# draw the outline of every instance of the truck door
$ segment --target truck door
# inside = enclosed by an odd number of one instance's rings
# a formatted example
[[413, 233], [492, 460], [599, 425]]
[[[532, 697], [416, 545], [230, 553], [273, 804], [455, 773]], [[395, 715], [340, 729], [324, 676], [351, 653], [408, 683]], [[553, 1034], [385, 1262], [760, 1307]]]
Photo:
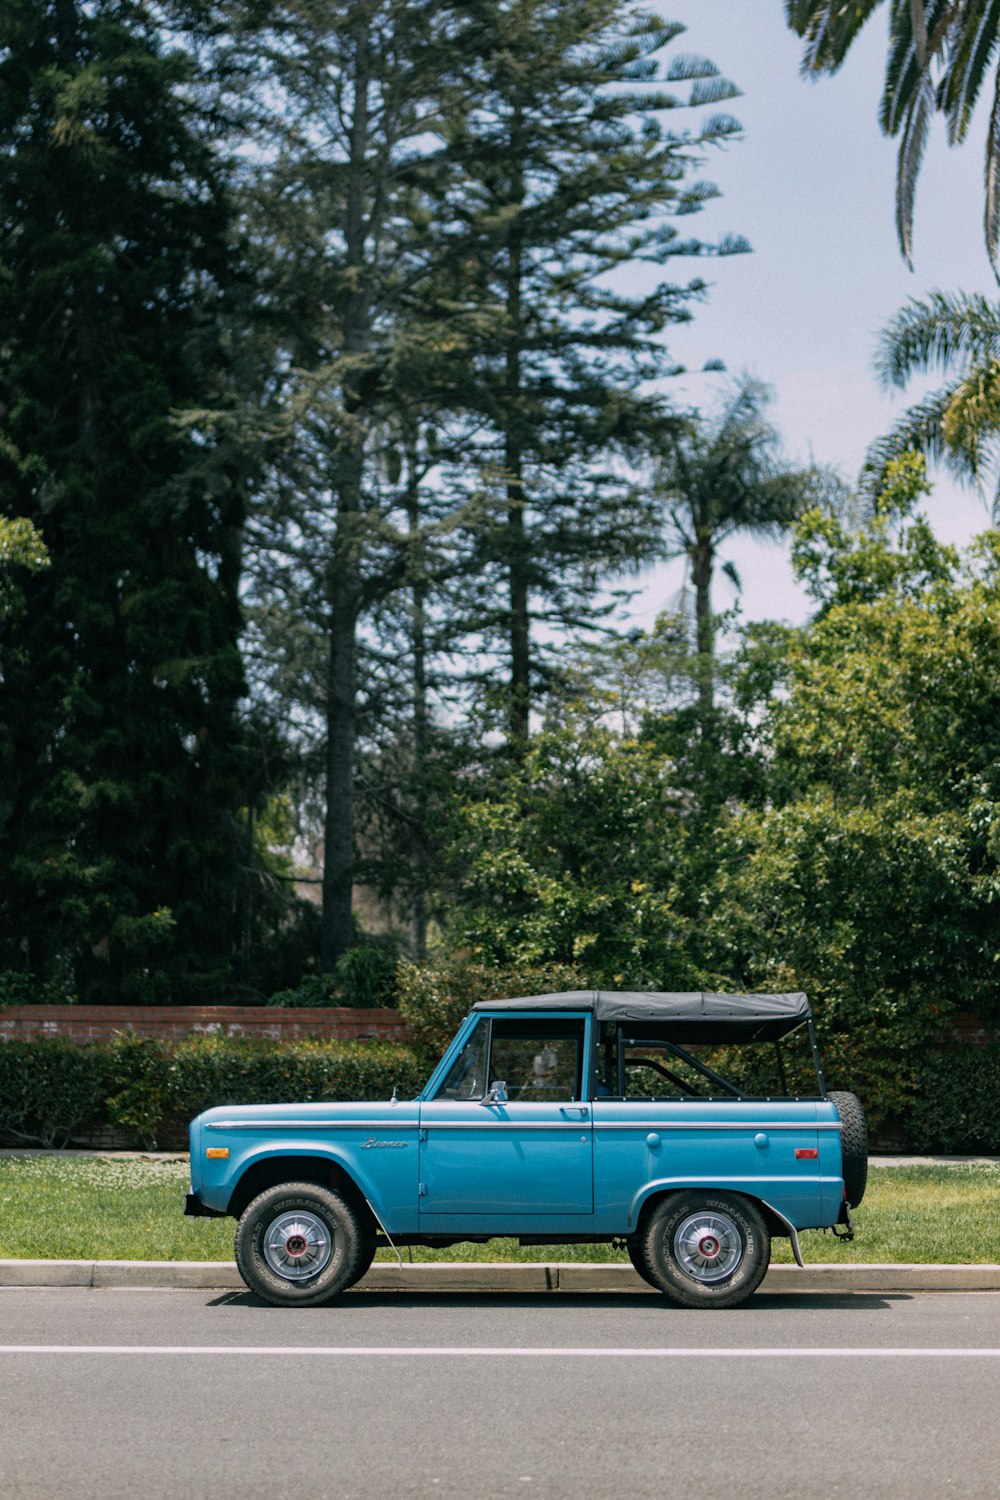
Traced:
[[481, 1017], [434, 1098], [421, 1105], [420, 1217], [503, 1216], [590, 1214], [593, 1210], [593, 1138], [591, 1105], [582, 1098], [588, 1019], [564, 1015], [525, 1017]]

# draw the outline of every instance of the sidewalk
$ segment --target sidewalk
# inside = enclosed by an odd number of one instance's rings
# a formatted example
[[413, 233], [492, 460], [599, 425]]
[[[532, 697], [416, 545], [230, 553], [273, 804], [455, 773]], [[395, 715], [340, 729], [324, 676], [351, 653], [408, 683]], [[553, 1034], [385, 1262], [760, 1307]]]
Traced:
[[[489, 1293], [493, 1292], [638, 1294], [655, 1295], [629, 1264], [545, 1263], [411, 1263], [378, 1262], [358, 1284], [358, 1292], [447, 1293]], [[233, 1263], [219, 1262], [0, 1260], [0, 1288], [23, 1287], [129, 1288], [247, 1290]], [[760, 1289], [765, 1292], [822, 1292], [901, 1293], [954, 1291], [1000, 1292], [1000, 1265], [819, 1264], [802, 1267], [772, 1264]]]

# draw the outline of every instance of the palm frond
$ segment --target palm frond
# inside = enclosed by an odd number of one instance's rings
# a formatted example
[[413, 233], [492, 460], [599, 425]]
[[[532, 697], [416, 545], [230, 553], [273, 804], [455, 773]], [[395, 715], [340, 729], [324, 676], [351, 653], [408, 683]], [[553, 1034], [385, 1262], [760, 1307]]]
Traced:
[[1000, 244], [1000, 69], [998, 69], [994, 86], [994, 96], [987, 132], [984, 175], [985, 179], [984, 227], [988, 255], [996, 273], [996, 266]]
[[955, 393], [954, 384], [940, 388], [909, 408], [886, 435], [876, 440], [869, 448], [859, 478], [859, 489], [863, 497], [875, 504], [886, 486], [888, 465], [908, 452], [921, 452], [929, 462], [945, 460], [956, 477], [966, 483], [975, 482], [975, 474], [961, 467], [961, 455], [951, 456], [945, 442], [943, 428], [946, 414]]
[[927, 72], [919, 64], [911, 32], [907, 24], [899, 28], [893, 28], [890, 33], [883, 92], [879, 107], [878, 120], [883, 133], [891, 137], [898, 134], [903, 125], [922, 73]]
[[929, 70], [922, 74], [906, 116], [906, 121], [897, 160], [896, 223], [900, 248], [908, 265], [912, 270], [912, 233], [916, 183], [926, 144], [931, 117], [935, 104], [934, 91]]
[[914, 373], [957, 366], [964, 368], [1000, 357], [1000, 302], [989, 300], [980, 294], [949, 294], [934, 290], [926, 300], [913, 299], [900, 310], [881, 333], [875, 363], [882, 385], [902, 388]]
[[939, 103], [946, 116], [949, 143], [960, 144], [966, 136], [980, 90], [996, 49], [1000, 24], [1000, 0], [989, 0], [984, 4], [964, 5], [964, 12], [951, 26], [948, 45], [948, 56], [939, 93]]
[[805, 42], [801, 69], [805, 74], [833, 73], [842, 65], [848, 51], [869, 18], [883, 0], [786, 0], [786, 17], [789, 25]]
[[[915, 192], [933, 114], [939, 109], [945, 116], [949, 145], [960, 145], [967, 137], [981, 92], [1000, 50], [1000, 0], [888, 0], [889, 33], [884, 82], [879, 107], [879, 122], [884, 134], [901, 138], [897, 160], [896, 225], [901, 251], [911, 269]], [[883, 0], [784, 0], [787, 25], [803, 39], [802, 72], [812, 75], [837, 72], [864, 26]], [[998, 66], [986, 145], [985, 172], [985, 235], [988, 254], [1000, 281], [1000, 70]]]
[[[908, 114], [924, 80], [929, 79], [932, 68], [946, 52], [954, 27], [957, 0], [897, 0], [892, 0], [884, 86], [879, 111], [879, 122], [885, 134], [895, 137], [905, 126]], [[914, 9], [917, 5], [919, 9], [915, 22]], [[935, 93], [935, 108], [940, 104]]]
[[953, 390], [953, 394], [942, 421], [942, 435], [949, 455], [961, 455], [961, 463], [981, 483], [984, 464], [984, 453], [1000, 431], [1000, 362], [991, 361], [988, 365], [977, 367], [968, 373]]

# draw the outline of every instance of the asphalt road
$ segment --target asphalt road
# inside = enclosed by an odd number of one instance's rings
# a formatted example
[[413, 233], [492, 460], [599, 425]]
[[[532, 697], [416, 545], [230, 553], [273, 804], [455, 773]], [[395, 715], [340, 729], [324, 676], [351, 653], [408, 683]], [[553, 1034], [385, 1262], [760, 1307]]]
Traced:
[[353, 1294], [337, 1307], [292, 1312], [264, 1307], [245, 1294], [183, 1291], [7, 1289], [0, 1291], [0, 1500], [153, 1500], [181, 1495], [206, 1500], [377, 1500], [387, 1497], [646, 1497], [715, 1500], [756, 1496], [1000, 1497], [1000, 1294], [915, 1295], [759, 1294], [748, 1308], [722, 1313], [678, 1312], [651, 1296], [470, 1296]]

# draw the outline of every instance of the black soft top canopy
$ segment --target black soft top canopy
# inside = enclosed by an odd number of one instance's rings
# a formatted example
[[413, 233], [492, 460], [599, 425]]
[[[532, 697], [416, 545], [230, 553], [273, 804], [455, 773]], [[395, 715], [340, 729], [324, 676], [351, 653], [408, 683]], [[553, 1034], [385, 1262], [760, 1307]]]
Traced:
[[591, 1012], [597, 1020], [617, 1023], [639, 1039], [650, 1041], [660, 1037], [680, 1043], [716, 1045], [736, 1042], [777, 1040], [810, 1018], [810, 1009], [805, 993], [769, 994], [667, 993], [645, 992], [576, 991], [476, 1003], [473, 1011], [494, 1013], [565, 1010]]

